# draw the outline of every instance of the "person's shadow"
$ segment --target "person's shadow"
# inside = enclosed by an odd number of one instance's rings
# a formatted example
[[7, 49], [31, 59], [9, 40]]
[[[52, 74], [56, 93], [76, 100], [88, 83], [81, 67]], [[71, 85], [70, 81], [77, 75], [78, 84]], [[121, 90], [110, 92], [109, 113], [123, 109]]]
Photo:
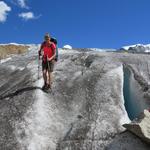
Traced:
[[6, 94], [8, 95], [0, 96], [0, 100], [7, 98], [11, 98], [18, 95], [27, 91], [37, 90], [38, 89], [42, 90], [42, 88], [37, 86], [32, 86], [28, 87], [25, 87], [17, 90], [14, 92]]

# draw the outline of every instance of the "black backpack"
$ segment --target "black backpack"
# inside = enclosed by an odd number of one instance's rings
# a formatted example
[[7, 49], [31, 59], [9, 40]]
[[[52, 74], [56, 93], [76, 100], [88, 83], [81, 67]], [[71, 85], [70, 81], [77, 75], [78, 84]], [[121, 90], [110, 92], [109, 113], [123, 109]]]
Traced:
[[55, 61], [58, 61], [58, 50], [57, 43], [57, 39], [52, 37], [50, 41], [54, 43], [56, 47], [56, 54]]

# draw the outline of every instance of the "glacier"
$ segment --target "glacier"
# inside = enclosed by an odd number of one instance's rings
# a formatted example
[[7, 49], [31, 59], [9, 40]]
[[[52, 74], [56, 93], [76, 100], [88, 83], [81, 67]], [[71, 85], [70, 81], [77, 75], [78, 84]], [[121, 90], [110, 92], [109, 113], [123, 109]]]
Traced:
[[[136, 80], [142, 91], [142, 96], [146, 98], [147, 103], [146, 107], [150, 107], [149, 98], [149, 85], [150, 81], [149, 74], [149, 66], [150, 64], [149, 55], [141, 54], [134, 54], [110, 52], [82, 50], [71, 49], [71, 50], [59, 48], [60, 57], [58, 62], [55, 66], [52, 92], [48, 94], [43, 92], [41, 88], [43, 84], [41, 69], [40, 66], [40, 78], [38, 78], [38, 65], [39, 63], [37, 53], [40, 45], [30, 44], [29, 51], [24, 54], [12, 56], [11, 59], [0, 64], [0, 118], [0, 146], [2, 150], [67, 150], [77, 150], [75, 149], [84, 150], [121, 150], [125, 149], [132, 150], [148, 150], [150, 146], [139, 138], [125, 130], [125, 129], [122, 125], [130, 122], [127, 111], [125, 107], [125, 102], [123, 90], [124, 80], [124, 66], [130, 68], [133, 74], [134, 79]], [[15, 66], [12, 70], [11, 66]]]

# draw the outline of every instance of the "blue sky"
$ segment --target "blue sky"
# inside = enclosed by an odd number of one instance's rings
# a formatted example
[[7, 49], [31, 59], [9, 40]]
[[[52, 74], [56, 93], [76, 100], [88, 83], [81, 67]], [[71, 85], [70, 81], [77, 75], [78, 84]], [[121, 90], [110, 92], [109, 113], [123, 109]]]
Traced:
[[0, 3], [0, 43], [7, 43], [11, 42], [22, 43], [41, 43], [43, 39], [44, 34], [48, 32], [53, 36], [54, 36], [58, 39], [59, 47], [68, 44], [73, 47], [80, 48], [85, 48], [89, 47], [96, 48], [119, 48], [123, 46], [128, 45], [140, 43], [146, 44], [150, 43], [150, 0], [2, 0]]

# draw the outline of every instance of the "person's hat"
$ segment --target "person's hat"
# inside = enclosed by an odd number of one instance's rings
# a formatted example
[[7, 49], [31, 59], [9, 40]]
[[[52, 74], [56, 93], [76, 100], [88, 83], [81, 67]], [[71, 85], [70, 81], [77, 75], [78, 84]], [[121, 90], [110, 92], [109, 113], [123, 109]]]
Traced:
[[46, 33], [44, 37], [44, 39], [49, 39], [50, 37], [49, 33]]

